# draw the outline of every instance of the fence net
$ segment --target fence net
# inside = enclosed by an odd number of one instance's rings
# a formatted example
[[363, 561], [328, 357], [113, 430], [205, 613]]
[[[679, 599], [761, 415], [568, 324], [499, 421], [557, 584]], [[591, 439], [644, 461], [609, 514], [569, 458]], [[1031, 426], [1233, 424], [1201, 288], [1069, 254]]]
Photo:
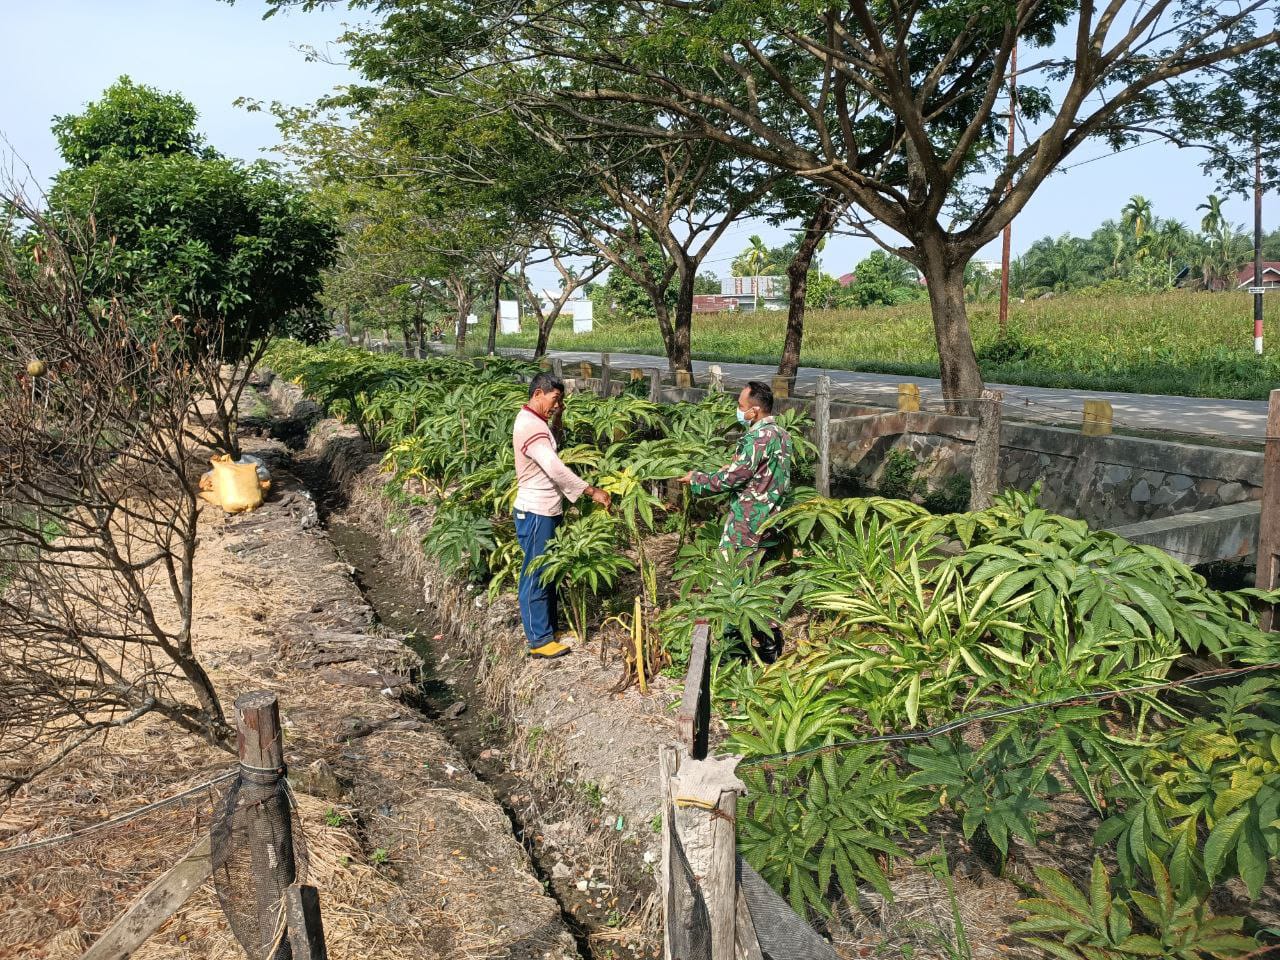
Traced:
[[282, 905], [273, 910], [259, 910], [262, 903], [282, 904], [283, 890], [292, 883], [306, 881], [308, 859], [305, 841], [287, 780], [273, 771], [259, 773], [243, 768], [227, 794], [211, 830], [211, 863], [215, 892], [233, 934], [251, 960], [286, 960], [291, 955], [287, 942], [280, 942], [284, 929]]
[[[993, 957], [1028, 948], [1037, 935], [1026, 927], [1057, 910], [1064, 915], [1093, 895], [1129, 913], [1134, 933], [1161, 938], [1161, 925], [1133, 906], [1168, 882], [1178, 908], [1206, 926], [1213, 922], [1241, 943], [1241, 957], [1276, 941], [1280, 894], [1273, 862], [1249, 880], [1247, 855], [1221, 854], [1218, 874], [1206, 876], [1199, 857], [1213, 824], [1188, 818], [1197, 792], [1212, 796], [1249, 784], [1222, 804], [1239, 800], [1237, 819], [1269, 805], [1280, 780], [1274, 733], [1280, 729], [1280, 664], [1268, 663], [1196, 674], [1122, 690], [1100, 691], [965, 715], [930, 727], [872, 735], [790, 752], [746, 757], [736, 771], [748, 788], [738, 805], [739, 884], [747, 898], [763, 952], [780, 960], [862, 956]], [[1191, 864], [1179, 875], [1175, 841], [1195, 835]], [[1254, 820], [1261, 835], [1274, 836], [1280, 824]], [[1087, 937], [1084, 918], [1076, 935], [1090, 948], [1106, 946]], [[1070, 932], [1043, 927], [1057, 944]], [[1165, 865], [1153, 873], [1147, 851]], [[1214, 821], [1230, 822], [1225, 804]], [[1247, 769], [1272, 771], [1251, 780]]]

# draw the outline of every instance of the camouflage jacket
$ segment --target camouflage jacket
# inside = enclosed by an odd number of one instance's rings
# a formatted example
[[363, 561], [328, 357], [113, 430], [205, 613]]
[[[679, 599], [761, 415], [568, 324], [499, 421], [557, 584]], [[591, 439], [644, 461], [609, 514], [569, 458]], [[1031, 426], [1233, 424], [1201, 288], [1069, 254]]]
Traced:
[[782, 508], [790, 492], [793, 450], [791, 437], [771, 416], [752, 425], [742, 437], [732, 462], [713, 474], [693, 472], [691, 487], [695, 494], [736, 491], [738, 495], [731, 506], [723, 528], [720, 546], [752, 549], [769, 545], [762, 542], [761, 528], [767, 520]]

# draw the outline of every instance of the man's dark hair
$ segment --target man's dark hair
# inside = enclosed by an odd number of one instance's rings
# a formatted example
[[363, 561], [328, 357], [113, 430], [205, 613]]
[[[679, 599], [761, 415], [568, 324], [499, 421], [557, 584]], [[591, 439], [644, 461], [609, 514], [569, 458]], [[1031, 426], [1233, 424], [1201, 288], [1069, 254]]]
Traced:
[[751, 402], [760, 408], [767, 414], [772, 414], [774, 405], [774, 394], [772, 388], [763, 382], [751, 381], [747, 385], [748, 395]]
[[551, 373], [543, 371], [536, 374], [530, 382], [529, 393], [530, 399], [539, 389], [545, 393], [559, 392], [563, 395], [565, 388], [563, 381]]

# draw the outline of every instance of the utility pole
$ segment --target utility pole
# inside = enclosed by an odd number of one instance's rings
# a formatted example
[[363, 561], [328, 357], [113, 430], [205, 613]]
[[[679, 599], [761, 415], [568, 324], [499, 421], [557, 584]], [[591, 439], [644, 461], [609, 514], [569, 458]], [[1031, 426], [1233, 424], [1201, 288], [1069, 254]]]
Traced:
[[1254, 256], [1253, 286], [1254, 290], [1254, 341], [1256, 354], [1261, 355], [1263, 351], [1263, 289], [1262, 244], [1263, 231], [1262, 218], [1262, 159], [1260, 134], [1255, 134]]
[[[1012, 224], [1010, 220], [1003, 232], [999, 314], [999, 329], [1001, 338], [1007, 335], [1009, 298], [1009, 277], [1011, 261], [1011, 232]], [[1015, 149], [1015, 127], [1017, 96], [1016, 80], [1017, 66], [1017, 39], [1012, 50], [1010, 69], [1010, 96], [1008, 151], [1009, 161], [1011, 164]]]

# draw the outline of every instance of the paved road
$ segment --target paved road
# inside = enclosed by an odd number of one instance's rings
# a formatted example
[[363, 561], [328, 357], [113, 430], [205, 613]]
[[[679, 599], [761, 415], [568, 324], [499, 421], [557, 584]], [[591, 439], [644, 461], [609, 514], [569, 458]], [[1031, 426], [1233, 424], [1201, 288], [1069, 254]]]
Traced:
[[[1223, 439], [1260, 439], [1265, 436], [1267, 402], [1089, 391], [992, 384], [991, 388], [1005, 391], [1007, 416], [1075, 425], [1080, 423], [1084, 399], [1110, 400], [1117, 429], [1169, 432]], [[811, 392], [818, 375], [825, 371], [832, 379], [833, 397], [895, 407], [898, 383], [908, 382], [918, 385], [926, 409], [942, 400], [940, 383], [937, 379], [844, 371], [827, 371], [803, 366], [797, 375], [797, 393]], [[758, 364], [719, 363], [728, 382], [756, 379], [770, 380], [776, 369]], [[612, 353], [611, 366], [667, 369], [666, 358], [649, 355]], [[600, 353], [552, 350], [551, 355], [569, 362], [600, 362]], [[695, 377], [704, 377], [710, 362], [694, 361]], [[503, 353], [530, 356], [531, 350], [503, 349]]]

